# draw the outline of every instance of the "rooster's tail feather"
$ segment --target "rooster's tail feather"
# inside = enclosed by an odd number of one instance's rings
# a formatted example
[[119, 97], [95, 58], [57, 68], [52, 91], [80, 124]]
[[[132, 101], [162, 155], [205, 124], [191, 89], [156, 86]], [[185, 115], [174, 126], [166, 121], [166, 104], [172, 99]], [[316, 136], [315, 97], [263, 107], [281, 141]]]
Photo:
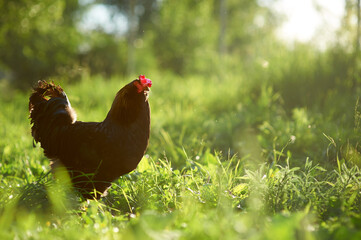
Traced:
[[35, 141], [37, 142], [41, 142], [42, 147], [45, 149], [51, 140], [56, 135], [54, 131], [57, 131], [58, 127], [74, 123], [76, 120], [76, 116], [75, 112], [71, 107], [70, 103], [64, 91], [60, 86], [56, 86], [53, 82], [49, 83], [45, 81], [39, 81], [29, 99], [29, 108], [30, 116], [32, 127], [31, 131]]

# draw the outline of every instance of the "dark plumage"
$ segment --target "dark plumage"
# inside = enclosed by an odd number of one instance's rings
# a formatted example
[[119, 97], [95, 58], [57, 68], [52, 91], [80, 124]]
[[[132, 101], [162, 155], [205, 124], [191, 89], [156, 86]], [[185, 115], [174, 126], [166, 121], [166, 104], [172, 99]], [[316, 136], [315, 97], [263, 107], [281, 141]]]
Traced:
[[61, 87], [44, 81], [39, 81], [29, 100], [29, 108], [32, 127], [32, 135], [36, 143], [40, 142], [45, 154], [51, 161], [52, 170], [60, 165], [66, 167], [72, 179], [73, 184], [82, 194], [86, 198], [99, 198], [111, 184], [118, 177], [135, 169], [143, 156], [148, 144], [150, 128], [150, 111], [148, 101], [148, 91], [151, 84], [150, 80], [142, 76], [123, 87], [117, 94], [109, 112], [103, 122], [86, 122], [76, 121], [76, 115], [65, 93]]

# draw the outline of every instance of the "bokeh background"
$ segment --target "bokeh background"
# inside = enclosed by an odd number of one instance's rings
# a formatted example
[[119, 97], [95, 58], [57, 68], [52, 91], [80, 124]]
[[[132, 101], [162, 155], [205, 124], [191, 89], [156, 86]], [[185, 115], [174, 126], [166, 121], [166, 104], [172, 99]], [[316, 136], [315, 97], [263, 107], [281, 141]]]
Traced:
[[[361, 239], [361, 109], [360, 0], [146, 0], [0, 0], [0, 239], [293, 239]], [[64, 88], [81, 121], [102, 121], [106, 115], [117, 90], [141, 74], [153, 80], [149, 99], [151, 110], [151, 135], [148, 150], [137, 169], [114, 182], [107, 196], [98, 201], [86, 201], [72, 192], [64, 179], [55, 180], [49, 169], [49, 163], [38, 144], [33, 147], [28, 116], [28, 98], [32, 87], [39, 79], [52, 80]]]
[[[261, 67], [271, 69], [266, 76], [274, 81], [295, 81], [292, 71], [305, 71], [304, 66], [295, 62], [297, 58], [303, 58], [311, 66], [328, 64], [318, 70], [320, 74], [318, 81], [309, 79], [308, 82], [316, 82], [323, 88], [323, 79], [327, 77], [325, 71], [335, 71], [335, 75], [341, 75], [349, 81], [356, 72], [349, 69], [355, 67], [355, 55], [358, 50], [358, 36], [357, 1], [309, 1], [296, 2], [281, 0], [238, 1], [234, 0], [186, 1], [179, 2], [154, 0], [108, 0], [101, 1], [83, 0], [58, 0], [54, 1], [1, 1], [1, 33], [0, 77], [18, 87], [28, 87], [39, 79], [60, 76], [64, 76], [73, 81], [79, 80], [83, 74], [110, 76], [115, 75], [130, 75], [142, 72], [170, 72], [181, 76], [194, 75], [218, 75], [220, 79], [224, 73], [253, 75]], [[328, 80], [330, 88], [335, 82], [335, 76]], [[278, 61], [281, 57], [290, 67]], [[289, 71], [289, 76], [284, 72], [279, 76], [279, 71]], [[309, 68], [308, 72], [316, 72]]]
[[[350, 141], [357, 149], [358, 109], [358, 97], [360, 93], [360, 21], [358, 1], [318, 1], [254, 0], [250, 1], [232, 0], [171, 1], [147, 0], [106, 0], [102, 1], [82, 0], [37, 1], [1, 1], [0, 50], [0, 90], [4, 99], [11, 100], [15, 91], [29, 92], [32, 86], [40, 79], [53, 80], [61, 84], [68, 84], [104, 82], [95, 92], [103, 91], [105, 95], [113, 96], [112, 89], [104, 89], [109, 82], [133, 79], [140, 74], [144, 74], [154, 80], [153, 136], [154, 141], [154, 155], [159, 156], [164, 149], [162, 131], [167, 132], [179, 148], [188, 147], [193, 150], [193, 139], [198, 138], [206, 142], [211, 149], [233, 154], [242, 153], [243, 140], [250, 136], [243, 129], [251, 129], [253, 142], [263, 157], [261, 162], [268, 160], [273, 138], [281, 139], [279, 145], [285, 145], [292, 135], [297, 138], [295, 155], [316, 157], [318, 161], [328, 161], [323, 133], [341, 141], [340, 146]], [[80, 119], [101, 121], [108, 108], [104, 96], [78, 92], [70, 95], [79, 107]], [[82, 106], [87, 110], [105, 109], [99, 113], [91, 115], [82, 114]], [[167, 107], [175, 111], [174, 116], [166, 116]], [[196, 125], [201, 131], [194, 131]]]

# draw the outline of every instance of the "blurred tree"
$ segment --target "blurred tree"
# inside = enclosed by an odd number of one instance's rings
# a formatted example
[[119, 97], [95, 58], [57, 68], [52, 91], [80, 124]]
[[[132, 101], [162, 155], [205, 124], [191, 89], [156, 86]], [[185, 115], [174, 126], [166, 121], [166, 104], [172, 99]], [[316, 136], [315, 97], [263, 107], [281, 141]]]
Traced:
[[258, 53], [259, 47], [259, 42], [264, 42], [268, 36], [272, 36], [275, 29], [279, 25], [279, 20], [270, 8], [259, 4], [260, 1], [254, 0], [227, 0], [227, 18], [226, 43], [227, 51], [234, 55], [239, 57], [244, 61], [251, 60], [251, 64], [254, 64], [254, 59], [260, 57]]
[[[262, 42], [266, 36], [272, 35], [274, 29], [277, 24], [276, 18], [268, 7], [263, 6], [256, 0], [204, 0], [194, 1], [188, 0], [180, 1], [162, 0], [104, 0], [90, 1], [90, 4], [104, 4], [115, 7], [119, 13], [127, 18], [128, 29], [123, 37], [116, 33], [110, 34], [98, 29], [86, 32], [80, 31], [77, 25], [81, 19], [85, 6], [80, 4], [78, 0], [20, 0], [18, 1], [0, 1], [0, 47], [7, 51], [0, 51], [0, 71], [10, 72], [17, 85], [29, 84], [39, 79], [58, 74], [74, 74], [78, 71], [67, 71], [79, 64], [89, 68], [90, 73], [95, 74], [103, 73], [108, 76], [114, 74], [132, 73], [136, 69], [144, 69], [157, 66], [163, 70], [172, 71], [179, 74], [207, 74], [211, 71], [224, 68], [224, 59], [231, 57], [235, 67], [239, 68], [248, 64], [252, 65], [260, 54]], [[219, 58], [220, 52], [225, 58]]]
[[190, 0], [178, 1], [164, 0], [162, 4], [159, 16], [155, 21], [154, 31], [152, 33], [151, 39], [153, 51], [157, 58], [159, 64], [162, 69], [171, 70], [179, 74], [190, 72], [194, 72], [207, 68], [205, 62], [209, 60], [213, 53], [217, 51], [217, 42], [218, 26], [213, 14], [213, 6], [212, 2], [205, 0], [194, 1]]
[[32, 1], [22, 0], [16, 1], [0, 1], [0, 50], [0, 67], [9, 72], [16, 85], [20, 86], [28, 85], [39, 79], [48, 77], [54, 74], [60, 69], [69, 68], [73, 66], [77, 54], [81, 36], [75, 26], [76, 21], [78, 17], [80, 6], [77, 0], [36, 0]]
[[151, 30], [153, 26], [153, 19], [158, 13], [158, 2], [160, 1], [154, 0], [101, 0], [97, 2], [99, 2], [109, 6], [115, 6], [118, 10], [118, 14], [124, 15], [128, 20], [128, 24], [127, 39], [128, 43], [127, 48], [127, 67], [126, 71], [128, 75], [134, 74], [137, 60], [136, 57], [136, 49], [135, 45], [137, 40], [142, 37], [144, 33]]
[[355, 40], [357, 39], [357, 32], [358, 34], [357, 25], [357, 21], [354, 20], [357, 18], [357, 15], [358, 6], [357, 1], [359, 0], [345, 0], [345, 13], [343, 19], [342, 17], [341, 26], [338, 35], [339, 36], [338, 41], [338, 43], [340, 47], [344, 47], [346, 50], [351, 52], [355, 50], [356, 48]]
[[360, 11], [361, 5], [360, 7], [361, 1], [359, 0], [357, 0], [356, 13], [357, 11], [357, 29], [356, 33], [355, 50], [355, 61], [355, 71], [354, 69], [355, 73], [353, 79], [352, 88], [356, 90], [360, 81], [361, 61], [360, 56], [361, 58], [360, 49], [360, 35], [361, 19], [361, 15]]
[[80, 54], [80, 65], [88, 70], [91, 75], [100, 74], [106, 77], [116, 74], [121, 75], [126, 72], [127, 64], [127, 43], [126, 39], [120, 37], [116, 37], [112, 34], [106, 33], [100, 30], [96, 30], [87, 34], [83, 43], [82, 44], [83, 48]]
[[154, 0], [99, 0], [98, 2], [108, 5], [118, 7], [119, 13], [125, 15], [129, 20], [134, 13], [135, 17], [135, 28], [138, 36], [143, 35], [145, 31], [151, 28], [153, 23], [153, 20], [157, 15], [159, 11], [159, 5], [160, 1]]
[[[342, 20], [340, 28], [338, 32], [338, 38], [337, 45], [333, 49], [333, 51], [342, 52], [341, 57], [346, 59], [350, 63], [346, 65], [347, 69], [345, 76], [345, 85], [352, 89], [357, 90], [359, 87], [361, 80], [361, 65], [360, 42], [360, 0], [345, 0], [345, 14]], [[340, 54], [337, 55], [340, 57]]]
[[361, 7], [360, 5], [361, 1], [359, 0], [357, 0], [357, 5], [356, 9], [357, 15], [357, 31], [356, 44], [355, 42], [356, 46], [356, 50], [357, 54], [359, 54], [360, 48], [360, 24], [361, 18], [360, 7]]
[[222, 55], [226, 54], [225, 40], [225, 36], [227, 19], [227, 15], [226, 0], [219, 0], [219, 16], [220, 14], [219, 20], [220, 24], [219, 39], [219, 54]]
[[194, 1], [186, 0], [182, 1], [160, 0], [99, 0], [98, 2], [117, 7], [120, 13], [128, 18], [128, 66], [128, 72], [135, 68], [133, 62], [138, 62], [138, 59], [133, 59], [137, 54], [134, 48], [134, 42], [143, 39], [148, 48], [141, 51], [151, 51], [161, 68], [181, 74], [188, 73], [205, 73], [219, 66], [219, 62], [224, 62], [218, 58], [219, 54], [228, 55], [238, 58], [238, 61], [250, 59], [250, 55], [255, 57], [258, 45], [254, 43], [272, 33], [278, 22], [269, 8], [260, 5], [258, 0], [218, 0], [208, 1], [204, 0]]
[[168, 0], [162, 1], [159, 16], [155, 22], [155, 27], [153, 39], [153, 47], [161, 67], [167, 69], [171, 69], [178, 73], [191, 73], [198, 72], [205, 73], [213, 69], [223, 62], [218, 59], [218, 54], [228, 55], [238, 60], [238, 64], [251, 59], [253, 64], [257, 54], [258, 42], [264, 40], [266, 36], [271, 35], [278, 23], [277, 19], [270, 9], [264, 6], [261, 6], [257, 0], [237, 0], [189, 1], [176, 2]]

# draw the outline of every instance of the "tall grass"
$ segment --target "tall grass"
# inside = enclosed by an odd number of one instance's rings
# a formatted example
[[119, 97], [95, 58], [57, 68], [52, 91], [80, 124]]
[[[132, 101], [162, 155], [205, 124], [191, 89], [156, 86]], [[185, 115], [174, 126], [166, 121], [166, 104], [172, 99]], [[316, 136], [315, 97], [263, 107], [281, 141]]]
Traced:
[[[327, 239], [356, 238], [361, 236], [361, 177], [357, 136], [359, 132], [358, 119], [359, 107], [353, 98], [340, 99], [338, 106], [347, 106], [342, 113], [341, 109], [327, 108], [320, 114], [320, 102], [315, 102], [315, 106], [298, 106], [290, 109], [284, 102], [284, 92], [270, 82], [258, 86], [243, 76], [194, 76], [185, 78], [160, 73], [149, 77], [153, 80], [150, 102], [152, 112], [151, 135], [149, 149], [137, 169], [114, 182], [107, 196], [98, 201], [83, 201], [69, 186], [67, 176], [53, 178], [49, 171], [48, 162], [38, 145], [33, 149], [27, 110], [27, 93], [16, 93], [0, 98], [0, 135], [1, 176], [0, 187], [0, 233], [2, 239], [65, 239], [239, 239]], [[105, 80], [100, 77], [86, 78], [74, 85], [62, 84], [78, 114], [79, 121], [102, 121], [110, 107], [116, 92], [129, 80], [114, 78]]]

